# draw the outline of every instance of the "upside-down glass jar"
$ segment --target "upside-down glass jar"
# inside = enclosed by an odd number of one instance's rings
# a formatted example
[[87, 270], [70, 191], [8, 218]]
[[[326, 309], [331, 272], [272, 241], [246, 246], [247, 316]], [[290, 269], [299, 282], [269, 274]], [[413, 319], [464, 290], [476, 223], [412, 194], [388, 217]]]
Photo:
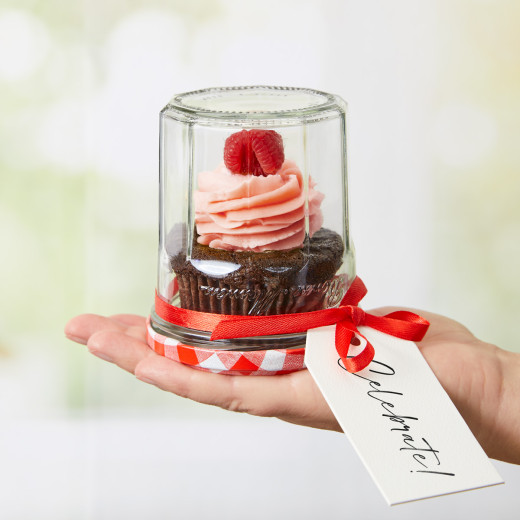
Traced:
[[354, 252], [348, 228], [346, 103], [337, 96], [310, 89], [262, 86], [205, 89], [176, 95], [160, 114], [160, 205], [158, 278], [155, 304], [148, 326], [149, 345], [158, 353], [196, 368], [227, 374], [281, 374], [304, 368], [303, 357], [306, 332], [258, 336], [253, 333], [244, 338], [210, 340], [212, 328], [222, 317], [263, 316], [303, 313], [338, 306], [355, 276]]

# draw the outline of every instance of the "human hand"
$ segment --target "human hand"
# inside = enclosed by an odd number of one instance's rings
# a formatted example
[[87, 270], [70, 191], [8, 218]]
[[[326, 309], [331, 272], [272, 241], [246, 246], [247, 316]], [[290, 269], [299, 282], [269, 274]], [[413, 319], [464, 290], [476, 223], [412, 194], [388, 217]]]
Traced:
[[[132, 373], [139, 379], [161, 389], [202, 403], [214, 405], [230, 410], [261, 416], [277, 417], [288, 422], [317, 428], [341, 431], [340, 427], [314, 381], [307, 370], [279, 376], [252, 377], [219, 375], [194, 369], [158, 355], [146, 345], [146, 318], [133, 315], [116, 315], [109, 318], [87, 314], [72, 319], [67, 325], [65, 331], [68, 338], [79, 343], [86, 344], [91, 353]], [[520, 464], [520, 413], [516, 404], [520, 389], [520, 356], [479, 341], [461, 324], [442, 316], [420, 311], [421, 315], [431, 322], [430, 329], [419, 345], [421, 351], [442, 385], [450, 396], [483, 448], [490, 457]], [[398, 309], [387, 308], [372, 311], [373, 314], [385, 314]]]
[[236, 376], [215, 374], [201, 371], [168, 359], [155, 353], [146, 343], [146, 321], [143, 317], [132, 315], [116, 315], [109, 318], [91, 314], [85, 314], [72, 319], [67, 325], [65, 331], [68, 338], [79, 343], [86, 344], [91, 353], [132, 373], [140, 380], [155, 385], [161, 389], [198, 402], [217, 406], [232, 411], [249, 413], [253, 415], [279, 418], [289, 422], [311, 427], [341, 431], [340, 427], [319, 390], [307, 370], [279, 376]]

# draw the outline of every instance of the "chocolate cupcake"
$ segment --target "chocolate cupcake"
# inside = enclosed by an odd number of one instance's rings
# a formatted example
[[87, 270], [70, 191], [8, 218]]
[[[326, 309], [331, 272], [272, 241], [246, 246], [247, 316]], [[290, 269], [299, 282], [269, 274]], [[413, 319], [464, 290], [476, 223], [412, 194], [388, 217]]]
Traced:
[[285, 161], [281, 135], [271, 130], [243, 130], [232, 135], [227, 139], [224, 151], [224, 163], [213, 171], [200, 172], [198, 176], [198, 190], [194, 192], [195, 230], [191, 248], [187, 248], [185, 241], [172, 231], [167, 239], [166, 247], [172, 268], [177, 276], [181, 307], [210, 313], [245, 315], [269, 315], [312, 311], [337, 305], [348, 288], [346, 276], [335, 276], [343, 261], [344, 245], [340, 235], [322, 227], [323, 219], [321, 208], [323, 196], [310, 177], [306, 182], [302, 173], [293, 161]]
[[346, 291], [347, 285], [345, 276], [335, 276], [342, 263], [344, 243], [338, 234], [322, 227], [299, 248], [283, 251], [268, 251], [262, 252], [218, 250], [198, 243], [194, 239], [190, 260], [183, 251], [169, 257], [171, 266], [177, 276], [181, 308], [221, 314], [248, 315], [267, 315], [313, 311], [338, 305]]

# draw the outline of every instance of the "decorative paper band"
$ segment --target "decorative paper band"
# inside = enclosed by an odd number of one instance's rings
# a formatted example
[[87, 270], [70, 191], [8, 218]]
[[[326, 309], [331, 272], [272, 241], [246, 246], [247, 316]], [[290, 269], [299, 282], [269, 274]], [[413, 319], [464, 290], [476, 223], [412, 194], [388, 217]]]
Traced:
[[290, 349], [275, 349], [255, 351], [225, 351], [186, 345], [166, 336], [157, 333], [152, 327], [149, 318], [147, 327], [148, 335], [148, 344], [157, 354], [200, 370], [230, 375], [280, 375], [304, 369], [304, 348]]

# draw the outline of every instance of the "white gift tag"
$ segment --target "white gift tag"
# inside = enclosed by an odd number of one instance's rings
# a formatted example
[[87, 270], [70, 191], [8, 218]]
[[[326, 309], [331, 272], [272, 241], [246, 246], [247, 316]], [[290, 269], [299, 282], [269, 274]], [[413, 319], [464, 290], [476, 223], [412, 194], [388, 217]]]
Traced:
[[387, 502], [391, 505], [503, 483], [501, 478], [480, 446], [426, 362], [415, 343], [390, 336], [367, 327], [358, 328], [375, 348], [375, 358], [369, 366], [355, 375], [344, 370], [335, 348], [335, 325], [308, 330], [305, 362], [342, 428], [365, 465]]

